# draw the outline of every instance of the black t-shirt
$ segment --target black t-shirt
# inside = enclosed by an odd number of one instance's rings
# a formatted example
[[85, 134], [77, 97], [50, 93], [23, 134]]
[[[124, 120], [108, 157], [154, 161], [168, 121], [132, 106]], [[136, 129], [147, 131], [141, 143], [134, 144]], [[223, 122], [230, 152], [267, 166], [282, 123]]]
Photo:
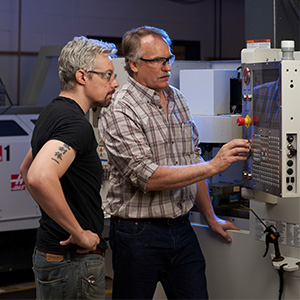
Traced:
[[[100, 159], [96, 151], [97, 144], [92, 126], [87, 119], [79, 105], [74, 101], [68, 98], [58, 97], [43, 109], [35, 126], [31, 143], [34, 158], [45, 143], [49, 140], [60, 140], [78, 151], [74, 160], [66, 172], [60, 180], [65, 197], [75, 217], [83, 229], [91, 231], [98, 234], [101, 240], [99, 248], [103, 250], [107, 248], [105, 241], [100, 237], [103, 230], [104, 218], [103, 212], [101, 208], [102, 203], [100, 193], [103, 171]], [[65, 246], [61, 246], [58, 242], [68, 239], [70, 235], [61, 227], [55, 222], [41, 209], [42, 216], [40, 222], [40, 226], [38, 229], [36, 246], [42, 250], [60, 252], [74, 251], [79, 246], [72, 244]]]

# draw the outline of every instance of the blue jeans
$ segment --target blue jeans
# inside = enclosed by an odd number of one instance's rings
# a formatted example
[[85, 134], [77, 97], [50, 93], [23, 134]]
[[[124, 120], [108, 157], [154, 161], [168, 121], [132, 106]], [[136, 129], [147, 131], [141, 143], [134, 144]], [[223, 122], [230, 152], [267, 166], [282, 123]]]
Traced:
[[112, 299], [152, 299], [158, 282], [160, 281], [168, 299], [208, 299], [205, 272], [205, 261], [196, 236], [191, 226], [187, 216], [185, 216], [178, 223], [169, 225], [166, 221], [152, 219], [138, 220], [111, 218], [110, 237], [110, 244], [112, 249], [114, 274]]
[[66, 256], [49, 254], [35, 249], [33, 256], [33, 268], [35, 276], [36, 292], [37, 299], [105, 299], [105, 264], [104, 257], [99, 254], [71, 255]]

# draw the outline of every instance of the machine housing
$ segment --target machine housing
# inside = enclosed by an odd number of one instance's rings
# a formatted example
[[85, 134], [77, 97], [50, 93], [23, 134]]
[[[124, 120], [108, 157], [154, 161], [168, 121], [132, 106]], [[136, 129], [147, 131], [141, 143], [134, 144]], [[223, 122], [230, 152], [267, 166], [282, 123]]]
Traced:
[[251, 140], [252, 154], [250, 159], [245, 162], [243, 168], [243, 183], [245, 187], [253, 189], [281, 197], [300, 197], [299, 178], [300, 162], [298, 158], [297, 150], [300, 149], [300, 141], [299, 137], [300, 123], [300, 60], [282, 60], [258, 62], [253, 62], [255, 55], [272, 53], [271, 59], [276, 53], [278, 57], [280, 53], [278, 49], [245, 49], [242, 53], [242, 93], [243, 101], [242, 110], [243, 138]]

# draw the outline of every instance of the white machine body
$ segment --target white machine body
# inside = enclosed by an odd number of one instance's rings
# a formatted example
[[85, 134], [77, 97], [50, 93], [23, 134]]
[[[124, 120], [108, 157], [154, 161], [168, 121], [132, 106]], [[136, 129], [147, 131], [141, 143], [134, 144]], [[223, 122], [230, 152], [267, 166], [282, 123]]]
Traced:
[[37, 228], [40, 217], [40, 211], [38, 206], [32, 198], [26, 188], [19, 170], [22, 162], [30, 146], [30, 141], [34, 126], [34, 124], [38, 117], [38, 115], [27, 114], [13, 115], [0, 115], [0, 172], [1, 176], [0, 187], [1, 192], [0, 211], [0, 231], [10, 231], [15, 230]]
[[[299, 160], [300, 138], [300, 53], [294, 51], [293, 60], [282, 60], [282, 54], [281, 49], [243, 49], [242, 54], [242, 85], [243, 100], [242, 119], [247, 121], [242, 128], [242, 137], [250, 140], [252, 147], [252, 155], [243, 166], [243, 184], [242, 193], [243, 197], [249, 199], [250, 206], [267, 226], [274, 225], [280, 234], [279, 247], [284, 260], [276, 264], [271, 260], [274, 256], [274, 248], [271, 244], [267, 256], [263, 258], [266, 248], [264, 228], [258, 219], [250, 212], [248, 230], [229, 231], [233, 242], [229, 245], [198, 221], [197, 213], [192, 212], [192, 221], [207, 262], [207, 277], [209, 294], [211, 299], [278, 299], [279, 279], [277, 270], [282, 264], [284, 269], [284, 282], [282, 299], [300, 299], [300, 273], [299, 269], [300, 255], [300, 185], [299, 177], [300, 167]], [[228, 218], [231, 222], [236, 218]]]

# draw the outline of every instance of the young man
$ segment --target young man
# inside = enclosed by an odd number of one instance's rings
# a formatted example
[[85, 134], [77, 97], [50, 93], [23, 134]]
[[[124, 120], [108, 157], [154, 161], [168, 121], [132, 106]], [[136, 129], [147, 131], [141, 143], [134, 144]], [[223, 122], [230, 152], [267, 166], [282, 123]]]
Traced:
[[92, 127], [85, 115], [92, 106], [108, 106], [111, 101], [112, 95], [118, 86], [111, 57], [116, 53], [115, 45], [82, 37], [76, 37], [62, 49], [58, 62], [61, 90], [60, 95], [43, 109], [35, 126], [30, 148], [21, 166], [20, 171], [28, 189], [34, 199], [40, 206], [42, 215], [37, 234], [36, 247], [33, 258], [33, 266], [36, 282], [37, 299], [105, 299], [105, 284], [104, 253], [107, 247], [105, 241], [101, 237], [104, 220], [101, 199], [99, 192], [102, 180], [102, 166], [96, 151], [97, 144]]
[[108, 194], [104, 202], [104, 208], [111, 216], [110, 244], [113, 252], [113, 266], [114, 270], [113, 299], [152, 299], [158, 281], [160, 281], [169, 299], [207, 299], [205, 272], [205, 261], [195, 234], [188, 220], [188, 214], [195, 202], [212, 230], [220, 234], [230, 243], [231, 237], [226, 233], [226, 229], [237, 229], [234, 225], [216, 217], [212, 208], [205, 179], [225, 170], [234, 162], [247, 159], [237, 154], [248, 151], [248, 141], [242, 139], [234, 140], [223, 146], [214, 159], [208, 162], [201, 161], [199, 147], [198, 133], [193, 121], [186, 100], [180, 91], [169, 85], [171, 67], [175, 58], [170, 49], [171, 41], [166, 32], [160, 29], [146, 26], [128, 31], [123, 37], [122, 46], [126, 64], [125, 68], [130, 75], [128, 81], [114, 96], [111, 106], [102, 110], [99, 127], [99, 132], [107, 151], [111, 169]]

